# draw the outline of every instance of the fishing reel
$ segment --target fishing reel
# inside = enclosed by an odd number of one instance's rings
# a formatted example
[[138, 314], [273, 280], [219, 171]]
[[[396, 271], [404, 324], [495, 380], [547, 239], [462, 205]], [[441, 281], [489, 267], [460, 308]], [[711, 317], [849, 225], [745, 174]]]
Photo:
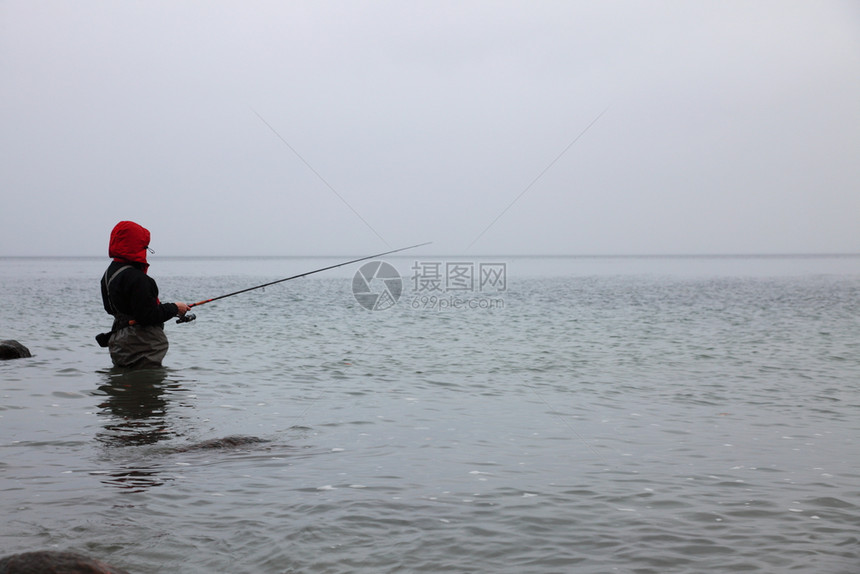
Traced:
[[183, 323], [187, 323], [195, 320], [196, 319], [196, 315], [192, 313], [186, 313], [186, 314], [178, 318], [176, 321], [177, 324]]

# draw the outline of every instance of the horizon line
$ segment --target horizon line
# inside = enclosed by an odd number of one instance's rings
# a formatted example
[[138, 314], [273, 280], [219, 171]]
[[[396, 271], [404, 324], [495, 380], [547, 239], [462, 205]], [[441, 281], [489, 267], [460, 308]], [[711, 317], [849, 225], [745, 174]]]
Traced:
[[[600, 254], [574, 253], [561, 254], [541, 253], [513, 254], [435, 254], [423, 255], [420, 257], [445, 258], [563, 258], [681, 258], [744, 258], [813, 257], [860, 257], [860, 252], [759, 252], [737, 253], [726, 252], [722, 253], [607, 253]], [[265, 255], [232, 254], [228, 255], [159, 255], [154, 260], [185, 259], [270, 258], [334, 258], [355, 257], [355, 254], [274, 254]], [[0, 259], [110, 259], [104, 255], [8, 255], [0, 254]], [[387, 257], [406, 258], [414, 258], [416, 255], [398, 254]]]

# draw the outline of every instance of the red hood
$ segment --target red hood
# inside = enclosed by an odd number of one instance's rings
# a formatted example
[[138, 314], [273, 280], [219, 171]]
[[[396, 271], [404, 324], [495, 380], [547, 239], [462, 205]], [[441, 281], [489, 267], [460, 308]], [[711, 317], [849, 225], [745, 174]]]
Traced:
[[140, 263], [147, 267], [149, 266], [146, 257], [150, 239], [150, 232], [138, 224], [130, 221], [120, 221], [113, 229], [111, 233], [109, 247], [109, 256], [116, 260], [122, 260]]

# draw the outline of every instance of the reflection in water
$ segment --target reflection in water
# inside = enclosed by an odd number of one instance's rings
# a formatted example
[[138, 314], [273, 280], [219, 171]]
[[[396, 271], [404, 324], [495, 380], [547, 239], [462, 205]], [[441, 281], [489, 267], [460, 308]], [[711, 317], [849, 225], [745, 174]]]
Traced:
[[116, 470], [108, 473], [102, 481], [105, 484], [129, 490], [131, 492], [142, 492], [148, 488], [165, 484], [171, 478], [164, 478], [159, 476], [159, 470], [154, 468], [146, 469], [130, 468]]
[[[168, 369], [127, 370], [114, 368], [104, 373], [104, 382], [99, 387], [99, 391], [104, 394], [104, 399], [99, 405], [99, 415], [105, 419], [103, 430], [96, 435], [96, 440], [110, 447], [130, 447], [150, 445], [176, 437], [176, 431], [171, 428], [167, 420], [168, 398], [170, 393], [182, 390], [179, 382], [168, 380]], [[105, 483], [138, 491], [144, 488], [164, 484], [165, 479], [158, 477], [158, 468], [137, 462], [106, 474]]]
[[178, 383], [168, 382], [165, 368], [131, 371], [115, 369], [107, 373], [106, 382], [98, 388], [106, 394], [106, 399], [100, 405], [100, 415], [106, 416], [105, 430], [97, 435], [97, 439], [110, 446], [135, 446], [153, 444], [173, 436], [166, 422], [167, 401], [164, 395], [169, 387], [178, 388]]

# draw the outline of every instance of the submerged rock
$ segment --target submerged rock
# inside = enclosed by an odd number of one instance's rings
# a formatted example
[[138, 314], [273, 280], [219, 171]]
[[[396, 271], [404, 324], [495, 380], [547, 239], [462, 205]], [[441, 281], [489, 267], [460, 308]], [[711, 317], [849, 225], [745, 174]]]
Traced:
[[32, 356], [29, 350], [22, 344], [15, 340], [2, 340], [0, 343], [0, 360], [5, 360], [19, 358], [27, 358]]
[[11, 555], [0, 559], [0, 574], [129, 574], [127, 571], [113, 567], [98, 560], [70, 552], [48, 551], [36, 551]]
[[222, 438], [212, 439], [181, 447], [176, 447], [175, 452], [185, 452], [201, 450], [205, 450], [233, 448], [251, 444], [270, 442], [268, 440], [253, 436], [231, 435]]

